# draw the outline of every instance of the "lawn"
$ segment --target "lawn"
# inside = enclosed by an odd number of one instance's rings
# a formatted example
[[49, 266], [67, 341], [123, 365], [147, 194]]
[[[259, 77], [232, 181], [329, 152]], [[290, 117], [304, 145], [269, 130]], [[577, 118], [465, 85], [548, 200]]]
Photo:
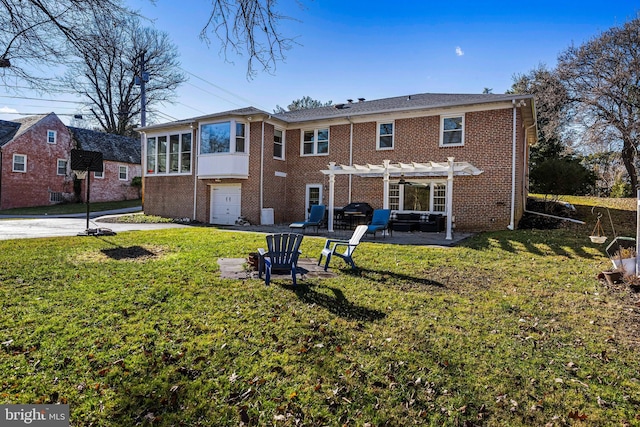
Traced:
[[[0, 215], [58, 215], [63, 214], [86, 213], [87, 207], [86, 203], [63, 203], [59, 204], [35, 207], [0, 210]], [[141, 206], [142, 202], [140, 198], [133, 200], [90, 203], [90, 212], [97, 212], [125, 208], [136, 207]]]
[[[235, 426], [239, 425], [314, 426], [489, 426], [640, 425], [640, 310], [637, 288], [626, 284], [609, 286], [596, 280], [597, 273], [611, 267], [603, 246], [591, 243], [588, 237], [594, 224], [590, 199], [571, 199], [587, 224], [546, 231], [528, 230], [482, 233], [453, 248], [388, 245], [381, 240], [363, 243], [354, 255], [361, 269], [351, 272], [340, 259], [331, 262], [336, 278], [305, 278], [294, 289], [289, 280], [275, 280], [268, 288], [259, 279], [235, 280], [219, 278], [218, 257], [245, 257], [264, 243], [264, 235], [224, 231], [208, 227], [125, 233], [99, 238], [80, 237], [0, 241], [0, 403], [69, 403], [72, 426]], [[635, 199], [610, 205], [618, 235], [635, 236]], [[325, 241], [307, 236], [302, 243], [303, 257], [316, 257]]]

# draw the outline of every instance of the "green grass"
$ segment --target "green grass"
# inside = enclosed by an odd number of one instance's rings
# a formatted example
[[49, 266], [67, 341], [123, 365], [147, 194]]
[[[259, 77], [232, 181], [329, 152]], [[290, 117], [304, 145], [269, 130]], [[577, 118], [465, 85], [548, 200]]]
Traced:
[[[222, 231], [208, 227], [125, 233], [103, 238], [65, 238], [0, 241], [0, 403], [69, 403], [73, 426], [223, 426], [230, 425], [325, 426], [404, 426], [408, 425], [489, 426], [640, 425], [639, 311], [637, 294], [627, 285], [606, 286], [596, 280], [597, 273], [611, 266], [602, 246], [588, 241], [594, 220], [589, 205], [574, 203], [587, 223], [550, 231], [485, 232], [454, 248], [417, 247], [366, 242], [356, 251], [357, 272], [348, 271], [340, 259], [331, 262], [336, 278], [306, 278], [294, 290], [289, 280], [276, 280], [268, 288], [258, 279], [234, 280], [220, 278], [216, 260], [221, 257], [243, 257], [264, 244], [264, 235]], [[635, 235], [635, 212], [617, 206], [611, 212], [620, 235]], [[305, 236], [302, 247], [304, 257], [316, 257], [325, 241]]]
[[[46, 206], [0, 210], [0, 215], [54, 215], [80, 213], [86, 212], [86, 203], [66, 203], [64, 204], [59, 204]], [[95, 212], [141, 206], [141, 199], [134, 199], [136, 200], [131, 200], [111, 202], [104, 202], [90, 203], [90, 211]]]

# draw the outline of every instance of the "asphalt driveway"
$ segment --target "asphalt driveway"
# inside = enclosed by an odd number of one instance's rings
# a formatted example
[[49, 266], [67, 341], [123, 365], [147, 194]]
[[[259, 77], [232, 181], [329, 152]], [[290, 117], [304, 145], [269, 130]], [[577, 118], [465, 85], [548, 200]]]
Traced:
[[[16, 217], [0, 216], [0, 240], [49, 237], [75, 236], [86, 231], [86, 214], [76, 214], [61, 216], [36, 216], [32, 215]], [[89, 229], [105, 228], [117, 233], [125, 231], [148, 230], [185, 227], [185, 225], [169, 223], [155, 224], [146, 224], [101, 222], [100, 220], [112, 215], [140, 211], [140, 208], [132, 208], [115, 211], [95, 212], [90, 214]]]

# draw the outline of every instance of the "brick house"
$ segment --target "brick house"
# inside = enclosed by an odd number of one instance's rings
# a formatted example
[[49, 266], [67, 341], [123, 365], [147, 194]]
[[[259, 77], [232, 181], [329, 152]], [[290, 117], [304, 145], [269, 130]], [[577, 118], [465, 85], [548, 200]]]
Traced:
[[321, 203], [331, 209], [353, 202], [367, 202], [375, 208], [390, 208], [393, 212], [440, 213], [447, 217], [447, 234], [453, 229], [481, 231], [514, 228], [523, 213], [528, 181], [528, 145], [536, 140], [534, 97], [527, 95], [471, 94], [417, 94], [369, 101], [359, 100], [325, 107], [273, 114], [250, 107], [141, 128], [145, 140], [144, 149], [145, 213], [168, 217], [185, 217], [212, 224], [233, 224], [240, 216], [252, 223], [286, 223], [305, 218], [310, 205]]
[[70, 167], [70, 153], [73, 148], [103, 152], [104, 172], [91, 177], [91, 201], [111, 201], [140, 198], [139, 189], [131, 186], [132, 177], [141, 176], [140, 154], [141, 149], [139, 140], [100, 132], [68, 127], [53, 113], [45, 115], [32, 116], [12, 121], [0, 121], [0, 209], [6, 209], [48, 205], [64, 202], [83, 201], [85, 193], [85, 181], [77, 181]]

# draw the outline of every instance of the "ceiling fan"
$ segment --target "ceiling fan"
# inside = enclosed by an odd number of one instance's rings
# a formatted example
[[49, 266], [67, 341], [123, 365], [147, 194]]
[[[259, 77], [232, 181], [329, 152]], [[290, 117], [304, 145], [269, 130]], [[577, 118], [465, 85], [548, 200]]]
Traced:
[[400, 180], [398, 182], [399, 185], [407, 186], [411, 186], [415, 184], [413, 183], [405, 180], [403, 175], [401, 175]]

